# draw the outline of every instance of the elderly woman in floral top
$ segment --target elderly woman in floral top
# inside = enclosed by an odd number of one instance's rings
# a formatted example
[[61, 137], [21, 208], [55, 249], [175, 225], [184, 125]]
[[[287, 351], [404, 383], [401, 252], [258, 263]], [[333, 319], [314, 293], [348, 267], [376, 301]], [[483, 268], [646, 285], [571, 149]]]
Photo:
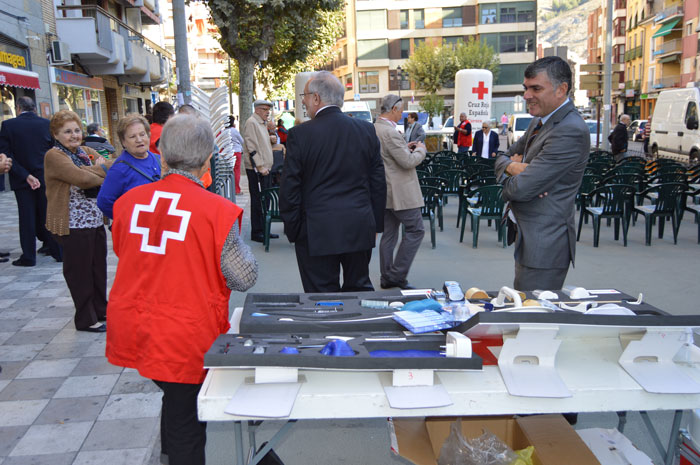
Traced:
[[74, 320], [76, 329], [83, 331], [106, 332], [106, 322], [107, 248], [103, 214], [97, 206], [96, 197], [111, 162], [107, 161], [91, 148], [82, 146], [82, 124], [77, 114], [68, 110], [60, 110], [50, 120], [50, 130], [56, 141], [55, 146], [46, 153], [44, 161], [47, 202], [47, 228], [63, 247], [63, 274], [73, 299], [76, 311]]

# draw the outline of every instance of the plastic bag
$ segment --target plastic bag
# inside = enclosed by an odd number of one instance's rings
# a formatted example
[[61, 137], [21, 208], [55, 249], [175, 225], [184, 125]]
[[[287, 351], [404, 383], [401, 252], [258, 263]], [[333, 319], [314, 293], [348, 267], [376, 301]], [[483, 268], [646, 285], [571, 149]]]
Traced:
[[462, 434], [461, 420], [456, 420], [451, 426], [450, 435], [441, 448], [440, 456], [438, 460], [438, 465], [511, 465], [518, 457], [510, 448], [497, 437], [487, 430], [480, 436], [471, 440], [466, 439]]

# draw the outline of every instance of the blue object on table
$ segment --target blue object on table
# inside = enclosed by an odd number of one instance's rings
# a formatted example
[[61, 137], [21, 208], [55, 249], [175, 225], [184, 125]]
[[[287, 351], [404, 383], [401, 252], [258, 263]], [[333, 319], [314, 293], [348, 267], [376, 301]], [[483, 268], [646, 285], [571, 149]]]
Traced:
[[322, 348], [320, 352], [322, 355], [333, 356], [356, 356], [355, 352], [349, 344], [345, 341], [338, 339], [334, 339], [328, 343]]
[[425, 299], [421, 300], [413, 301], [407, 303], [403, 306], [401, 310], [403, 311], [422, 312], [426, 310], [433, 310], [437, 312], [442, 311], [442, 305], [438, 302], [432, 299]]
[[417, 334], [450, 328], [461, 322], [454, 322], [451, 314], [446, 312], [437, 312], [432, 310], [428, 310], [420, 312], [402, 310], [394, 313], [393, 319], [398, 322], [413, 333]]
[[280, 351], [280, 353], [285, 354], [298, 354], [300, 353], [298, 349], [294, 347], [284, 346]]

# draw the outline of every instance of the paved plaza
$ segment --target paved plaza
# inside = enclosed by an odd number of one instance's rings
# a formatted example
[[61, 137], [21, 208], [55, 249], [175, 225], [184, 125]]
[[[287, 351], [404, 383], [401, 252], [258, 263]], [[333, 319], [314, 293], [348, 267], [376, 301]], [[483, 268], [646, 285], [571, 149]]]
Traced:
[[[36, 268], [19, 268], [4, 262], [0, 267], [0, 465], [129, 464], [159, 464], [159, 424], [160, 394], [154, 384], [131, 370], [110, 365], [104, 357], [105, 335], [75, 331], [72, 318], [75, 311], [61, 272], [61, 265], [50, 258], [39, 256]], [[654, 235], [651, 248], [644, 245], [643, 218], [630, 228], [628, 248], [613, 239], [612, 228], [602, 227], [599, 248], [592, 247], [592, 225], [585, 225], [577, 250], [576, 267], [570, 271], [566, 283], [591, 288], [615, 287], [633, 295], [643, 292], [647, 302], [675, 314], [699, 314], [697, 299], [694, 293], [698, 283], [700, 247], [697, 243], [697, 226], [687, 214], [680, 230], [678, 244], [674, 246], [670, 226], [662, 240]], [[512, 248], [503, 249], [496, 239], [495, 229], [482, 225], [478, 248], [473, 250], [468, 226], [463, 244], [459, 242], [456, 198], [451, 199], [445, 209], [444, 231], [437, 231], [437, 249], [431, 249], [428, 230], [408, 280], [417, 287], [441, 287], [445, 280], [458, 280], [465, 289], [474, 286], [493, 291], [513, 281]], [[343, 421], [299, 421], [276, 451], [287, 465], [316, 464], [397, 464], [406, 462], [390, 453], [385, 419], [358, 419]], [[283, 237], [272, 241], [268, 254], [260, 243], [251, 243], [260, 267], [259, 280], [251, 292], [301, 292], [293, 246]], [[0, 191], [0, 250], [10, 250], [12, 261], [20, 255], [14, 194]], [[233, 463], [233, 426], [229, 423], [210, 423], [207, 449], [208, 465]], [[639, 415], [631, 412], [625, 434], [656, 461], [660, 460], [641, 424]], [[615, 414], [583, 414], [577, 427], [616, 427], [617, 418]], [[379, 284], [378, 260], [376, 250], [370, 266], [372, 282]], [[652, 418], [660, 427], [671, 422], [669, 413], [652, 413]], [[110, 248], [108, 261], [110, 285], [115, 274], [117, 261]], [[241, 305], [245, 294], [233, 293], [230, 308]], [[263, 425], [259, 434], [261, 443], [274, 428]], [[245, 240], [250, 239], [247, 215], [242, 229]], [[282, 224], [274, 223], [272, 231], [282, 234]], [[247, 196], [240, 197], [239, 204], [247, 206]], [[668, 425], [661, 436], [667, 441]]]

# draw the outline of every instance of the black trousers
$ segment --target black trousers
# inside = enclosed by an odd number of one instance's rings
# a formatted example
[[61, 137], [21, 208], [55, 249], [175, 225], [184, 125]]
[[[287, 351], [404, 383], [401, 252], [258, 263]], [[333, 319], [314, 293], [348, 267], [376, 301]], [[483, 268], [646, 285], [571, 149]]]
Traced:
[[264, 233], [264, 221], [261, 202], [261, 190], [270, 187], [271, 177], [269, 176], [259, 176], [255, 170], [246, 169], [246, 173], [248, 181], [250, 196], [250, 211], [251, 233], [251, 237], [262, 237]]
[[57, 236], [63, 247], [63, 274], [75, 305], [76, 311], [74, 321], [77, 329], [85, 329], [106, 318], [107, 301], [106, 297], [107, 279], [107, 246], [105, 228], [102, 226], [97, 228], [71, 229], [68, 236]]
[[51, 255], [57, 257], [61, 257], [61, 250], [59, 245], [45, 228], [46, 218], [47, 201], [45, 191], [45, 186], [42, 184], [37, 190], [26, 189], [16, 190], [14, 191], [17, 202], [19, 223], [20, 243], [22, 250], [22, 258], [35, 263], [36, 261], [36, 239], [42, 241], [49, 247]]
[[169, 457], [169, 465], [205, 465], [206, 422], [200, 422], [197, 417], [197, 396], [202, 385], [196, 384], [175, 383], [153, 380], [163, 392], [161, 416], [161, 452]]
[[[369, 264], [371, 257], [372, 249], [356, 252], [332, 255], [316, 256], [309, 255], [307, 239], [295, 241], [295, 248], [299, 271], [305, 293], [374, 291], [369, 275]], [[343, 283], [341, 288], [340, 281], [340, 274], [341, 266], [343, 273]]]

